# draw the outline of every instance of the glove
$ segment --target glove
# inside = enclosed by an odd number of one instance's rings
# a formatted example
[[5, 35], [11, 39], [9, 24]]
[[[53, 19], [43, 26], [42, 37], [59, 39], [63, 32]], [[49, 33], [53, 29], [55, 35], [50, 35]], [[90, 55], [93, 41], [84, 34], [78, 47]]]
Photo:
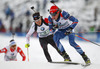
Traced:
[[25, 44], [25, 48], [31, 47], [30, 46], [30, 44]]
[[70, 27], [67, 31], [66, 29], [65, 35], [68, 35], [72, 33], [72, 29], [74, 29]]
[[51, 28], [54, 30], [56, 30], [58, 27], [58, 25], [55, 25]]
[[52, 29], [51, 28], [50, 33], [54, 33], [56, 31]]

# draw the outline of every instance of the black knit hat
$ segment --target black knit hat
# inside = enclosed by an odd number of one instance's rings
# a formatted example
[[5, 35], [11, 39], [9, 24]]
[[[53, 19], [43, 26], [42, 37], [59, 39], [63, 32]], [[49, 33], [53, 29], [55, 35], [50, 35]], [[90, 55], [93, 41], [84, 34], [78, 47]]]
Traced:
[[40, 18], [40, 14], [41, 13], [37, 12], [32, 15], [34, 20], [36, 20]]

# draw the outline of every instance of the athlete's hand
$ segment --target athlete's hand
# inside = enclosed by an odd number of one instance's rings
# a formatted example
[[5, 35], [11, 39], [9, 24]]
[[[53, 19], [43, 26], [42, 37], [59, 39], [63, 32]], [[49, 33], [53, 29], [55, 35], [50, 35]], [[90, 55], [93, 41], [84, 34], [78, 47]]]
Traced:
[[72, 29], [74, 28], [68, 28], [70, 29], [66, 30], [65, 35], [68, 35], [72, 33]]
[[61, 25], [60, 21], [59, 23], [58, 23], [55, 25], [53, 25], [53, 29], [58, 29]]
[[54, 30], [56, 30], [58, 27], [58, 25], [55, 25], [51, 28]]
[[30, 44], [25, 44], [25, 48], [31, 47], [30, 46]]

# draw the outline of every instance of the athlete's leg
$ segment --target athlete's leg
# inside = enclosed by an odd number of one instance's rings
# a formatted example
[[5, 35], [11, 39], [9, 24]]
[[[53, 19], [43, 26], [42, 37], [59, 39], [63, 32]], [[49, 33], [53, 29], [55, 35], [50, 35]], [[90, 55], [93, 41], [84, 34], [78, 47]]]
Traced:
[[53, 35], [51, 35], [47, 38], [50, 38], [47, 40], [51, 45], [52, 46], [53, 46], [61, 56], [66, 53], [65, 50], [62, 52], [59, 50], [53, 39]]
[[70, 45], [74, 47], [79, 54], [81, 55], [84, 60], [86, 64], [90, 64], [91, 63], [90, 60], [87, 56], [83, 51], [79, 45], [75, 43], [77, 42], [74, 41], [75, 38], [75, 34], [73, 33], [68, 35], [69, 39], [69, 41]]
[[69, 42], [71, 46], [75, 48], [78, 53], [81, 54], [83, 53], [83, 51], [79, 45], [77, 43], [76, 45], [75, 38], [75, 34], [73, 33], [68, 35], [69, 39]]
[[46, 40], [46, 38], [39, 38], [40, 44], [42, 46], [44, 53], [45, 56], [48, 61], [48, 62], [52, 62], [52, 60], [48, 51], [47, 45], [48, 43]]
[[61, 31], [57, 31], [54, 35], [53, 39], [57, 46], [60, 51], [63, 52], [64, 50], [64, 48], [60, 41], [60, 39], [64, 38], [65, 36]]
[[61, 31], [59, 31], [55, 33], [53, 38], [55, 43], [56, 43], [56, 44], [58, 48], [62, 53], [61, 55], [63, 56], [65, 62], [66, 61], [71, 61], [70, 57], [69, 56], [66, 52], [62, 44], [61, 45], [60, 39], [64, 38], [66, 35], [62, 33], [64, 32]]

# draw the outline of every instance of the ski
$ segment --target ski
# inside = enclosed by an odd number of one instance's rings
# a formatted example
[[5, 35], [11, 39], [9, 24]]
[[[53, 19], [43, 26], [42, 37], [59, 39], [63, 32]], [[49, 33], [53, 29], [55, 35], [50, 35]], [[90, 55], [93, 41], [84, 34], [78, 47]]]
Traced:
[[76, 65], [80, 65], [80, 63], [67, 61], [54, 61], [50, 63], [62, 64], [71, 64]]
[[80, 66], [86, 67], [92, 64], [84, 64], [76, 62], [64, 61], [54, 61], [50, 63], [60, 64], [64, 64], [77, 65], [82, 65]]

